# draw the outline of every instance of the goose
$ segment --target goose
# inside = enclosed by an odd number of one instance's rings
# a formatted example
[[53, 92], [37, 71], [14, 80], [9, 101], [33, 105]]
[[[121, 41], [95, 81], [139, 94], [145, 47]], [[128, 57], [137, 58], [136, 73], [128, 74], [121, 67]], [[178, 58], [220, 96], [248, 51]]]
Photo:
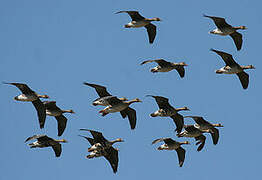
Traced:
[[30, 137], [28, 137], [25, 141], [25, 142], [36, 139], [38, 140], [34, 142], [29, 144], [30, 148], [37, 148], [52, 147], [52, 148], [55, 153], [56, 157], [60, 157], [62, 150], [61, 144], [59, 143], [67, 143], [67, 140], [63, 139], [59, 140], [56, 140], [51, 138], [46, 135], [34, 135]]
[[156, 101], [158, 105], [159, 108], [160, 109], [155, 112], [150, 114], [151, 117], [158, 117], [156, 116], [165, 117], [171, 117], [176, 125], [176, 127], [177, 127], [175, 131], [177, 131], [179, 134], [182, 130], [184, 125], [184, 119], [182, 115], [177, 112], [181, 111], [183, 110], [186, 111], [190, 110], [187, 107], [177, 108], [172, 107], [169, 103], [169, 102], [168, 98], [167, 98], [160, 96], [147, 95], [147, 97], [153, 97]]
[[[109, 105], [108, 101], [110, 98], [114, 98], [117, 96], [113, 96], [109, 93], [108, 92], [106, 88], [106, 87], [100, 85], [88, 83], [86, 82], [82, 83], [84, 84], [91, 87], [95, 88], [96, 91], [99, 96], [99, 98], [95, 99], [92, 104], [95, 106], [99, 105], [103, 106], [107, 106]], [[128, 99], [127, 100], [124, 96], [123, 98], [118, 98], [122, 101], [127, 101]]]
[[218, 54], [224, 61], [226, 65], [218, 70], [216, 70], [216, 73], [219, 74], [236, 74], [238, 77], [242, 85], [243, 89], [247, 89], [248, 88], [249, 80], [249, 75], [243, 71], [246, 69], [255, 69], [255, 67], [253, 65], [241, 66], [235, 62], [231, 54], [230, 54], [220, 51], [213, 49], [210, 50]]
[[176, 63], [165, 61], [167, 60], [162, 59], [158, 59], [154, 60], [149, 60], [143, 61], [140, 65], [146, 64], [148, 63], [155, 62], [159, 65], [151, 69], [152, 74], [153, 73], [160, 72], [168, 72], [175, 69], [179, 74], [181, 78], [183, 78], [185, 74], [185, 71], [184, 66], [189, 66], [184, 62]]
[[58, 125], [58, 136], [61, 136], [63, 133], [66, 127], [67, 122], [67, 118], [62, 114], [65, 113], [76, 113], [72, 110], [62, 110], [58, 107], [56, 105], [56, 101], [44, 101], [43, 103], [46, 109], [46, 114], [50, 116], [54, 116], [56, 118]]
[[197, 116], [185, 116], [185, 118], [191, 118], [197, 123], [193, 126], [196, 128], [197, 128], [203, 132], [205, 132], [210, 133], [212, 137], [213, 143], [215, 146], [218, 142], [219, 136], [219, 130], [214, 127], [223, 127], [223, 125], [219, 123], [220, 124], [212, 124], [205, 120], [204, 119], [203, 117]]
[[157, 148], [159, 149], [157, 150], [176, 150], [178, 157], [179, 162], [179, 166], [182, 167], [184, 162], [185, 156], [185, 152], [187, 151], [180, 146], [183, 144], [189, 144], [189, 142], [187, 141], [182, 142], [178, 142], [174, 140], [171, 138], [160, 138], [155, 140], [151, 143], [153, 144], [164, 141], [165, 144], [163, 144]]
[[94, 139], [95, 142], [97, 142], [92, 144], [95, 144], [91, 146], [88, 150], [88, 152], [90, 152], [96, 149], [107, 148], [111, 147], [114, 143], [120, 142], [124, 142], [125, 141], [121, 138], [118, 138], [112, 141], [108, 141], [103, 135], [102, 133], [97, 131], [86, 129], [81, 129], [79, 130], [85, 131], [89, 131], [92, 135]]
[[144, 17], [140, 15], [138, 11], [120, 11], [115, 13], [115, 14], [124, 13], [128, 13], [132, 20], [132, 21], [125, 25], [124, 27], [127, 28], [134, 28], [145, 27], [147, 30], [148, 35], [149, 39], [149, 43], [152, 44], [154, 41], [156, 34], [156, 26], [151, 23], [153, 21], [161, 21], [160, 18], [144, 18]]
[[203, 148], [205, 144], [206, 137], [202, 134], [203, 132], [197, 128], [196, 129], [194, 125], [184, 125], [185, 130], [177, 134], [178, 137], [190, 137], [195, 138], [196, 142], [197, 141], [196, 145], [200, 144], [198, 148], [197, 147], [197, 151], [201, 151]]
[[120, 112], [120, 113], [123, 119], [124, 118], [128, 117], [130, 126], [132, 130], [135, 129], [136, 123], [136, 111], [128, 106], [132, 104], [133, 103], [138, 102], [142, 102], [140, 99], [136, 98], [130, 101], [122, 101], [115, 97], [116, 98], [112, 98], [108, 101], [110, 105], [103, 109], [98, 112], [102, 114], [102, 116], [104, 116], [110, 113]]
[[204, 15], [202, 16], [212, 19], [217, 27], [218, 28], [214, 30], [209, 32], [211, 34], [215, 34], [219, 35], [224, 36], [230, 35], [234, 42], [238, 51], [241, 49], [243, 40], [242, 39], [242, 35], [236, 31], [242, 29], [243, 30], [247, 29], [246, 26], [233, 27], [226, 22], [224, 18], [212, 16]]
[[[90, 152], [90, 154], [86, 156], [86, 158], [91, 159], [97, 157], [99, 157], [104, 156], [109, 162], [114, 173], [116, 173], [118, 168], [118, 164], [119, 160], [118, 155], [118, 149], [115, 148], [111, 146], [109, 147], [98, 149], [94, 149], [94, 150]], [[98, 143], [95, 139], [79, 135], [82, 137], [83, 137], [88, 140], [88, 141], [91, 145], [92, 146]]]
[[28, 87], [28, 85], [21, 83], [11, 83], [3, 82], [3, 84], [7, 84], [16, 86], [22, 93], [22, 94], [15, 97], [14, 96], [14, 100], [18, 101], [31, 102], [34, 106], [37, 112], [39, 122], [41, 130], [44, 127], [46, 116], [45, 108], [42, 102], [39, 98], [49, 98], [49, 96], [45, 95], [40, 95], [38, 94]]

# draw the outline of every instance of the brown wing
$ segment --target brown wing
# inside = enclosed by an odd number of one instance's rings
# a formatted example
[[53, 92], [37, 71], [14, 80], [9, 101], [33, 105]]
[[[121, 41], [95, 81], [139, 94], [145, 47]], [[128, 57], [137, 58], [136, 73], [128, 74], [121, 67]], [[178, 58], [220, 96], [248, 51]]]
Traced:
[[57, 120], [58, 128], [58, 136], [61, 136], [63, 133], [66, 127], [67, 122], [67, 118], [63, 115], [59, 115], [61, 116], [55, 116], [56, 120]]
[[183, 66], [177, 66], [179, 67], [175, 68], [176, 70], [179, 74], [182, 79], [185, 75], [185, 70]]
[[185, 153], [186, 151], [181, 147], [177, 148], [176, 150], [178, 157], [179, 162], [179, 166], [182, 167], [184, 162], [185, 157]]
[[86, 129], [81, 129], [79, 130], [89, 131], [92, 135], [93, 136], [96, 143], [104, 143], [109, 141], [105, 138], [104, 137], [102, 133], [97, 131]]
[[109, 162], [112, 168], [114, 173], [118, 172], [117, 171], [119, 159], [118, 156], [118, 152], [115, 148], [111, 147], [106, 149], [105, 148], [106, 154], [104, 156]]
[[59, 157], [61, 155], [62, 149], [61, 144], [60, 143], [56, 143], [52, 145], [52, 148], [55, 153], [56, 157]]
[[43, 128], [44, 128], [45, 121], [46, 117], [46, 110], [44, 106], [44, 105], [39, 98], [37, 100], [33, 101], [32, 102], [32, 103], [34, 106], [37, 112], [38, 116], [38, 118], [41, 130]]
[[210, 50], [216, 53], [220, 56], [221, 56], [221, 57], [224, 61], [226, 65], [231, 67], [234, 66], [239, 66], [234, 60], [231, 54], [230, 54], [220, 51], [213, 49]]
[[224, 18], [212, 16], [202, 15], [205, 17], [211, 18], [214, 22], [217, 27], [217, 28], [222, 29], [228, 27], [233, 27], [227, 23], [226, 22]]
[[121, 111], [120, 112], [123, 118], [126, 118], [124, 117], [128, 116], [129, 123], [132, 130], [135, 129], [137, 117], [136, 116], [136, 111], [133, 109], [129, 107], [127, 107], [127, 108]]
[[166, 61], [163, 59], [157, 59], [155, 60], [150, 60], [144, 61], [139, 65], [141, 65], [152, 62], [156, 62], [159, 66], [164, 67], [165, 67], [171, 66], [171, 63], [167, 61]]
[[242, 39], [242, 35], [239, 33], [235, 31], [234, 33], [230, 34], [231, 38], [233, 39], [234, 43], [236, 46], [238, 51], [241, 49], [243, 40]]
[[199, 135], [201, 136], [195, 137], [196, 142], [197, 141], [199, 141], [195, 144], [197, 145], [200, 144], [198, 148], [197, 147], [197, 151], [201, 151], [203, 148], [205, 144], [206, 137], [203, 135]]
[[169, 102], [168, 98], [167, 98], [160, 96], [146, 95], [154, 98], [155, 98], [156, 101], [160, 109], [168, 109], [173, 108], [169, 103]]
[[150, 23], [144, 27], [148, 30], [147, 31], [149, 39], [149, 43], [152, 44], [154, 41], [156, 34], [156, 26]]
[[77, 135], [84, 138], [87, 140], [88, 140], [88, 142], [92, 145], [94, 145], [96, 143], [94, 139], [92, 138], [80, 135]]
[[40, 141], [48, 141], [50, 138], [48, 136], [44, 135], [34, 135], [32, 136], [27, 138], [25, 141], [26, 142], [30, 140], [37, 139]]
[[144, 17], [140, 15], [138, 11], [118, 11], [120, 12], [116, 12], [115, 14], [122, 13], [128, 13], [132, 20], [133, 21], [137, 21], [145, 19]]
[[177, 133], [180, 133], [182, 130], [184, 126], [184, 117], [178, 113], [174, 114], [176, 115], [171, 116], [171, 117], [176, 125], [177, 128], [174, 130], [177, 131]]
[[84, 82], [84, 84], [89, 86], [95, 88], [95, 89], [97, 93], [100, 97], [110, 96], [112, 95], [108, 93], [106, 87], [100, 85], [87, 83], [88, 82]]
[[200, 125], [205, 124], [211, 124], [209, 122], [203, 119], [203, 117], [197, 116], [184, 116], [187, 117], [192, 118], [196, 123]]
[[212, 132], [213, 131], [211, 134], [214, 146], [215, 145], [218, 143], [219, 135], [219, 130], [215, 128], [212, 128]]
[[16, 86], [23, 94], [30, 94], [35, 92], [29, 88], [26, 84], [20, 83], [9, 83], [3, 82], [4, 84], [8, 84]]
[[248, 88], [249, 80], [249, 75], [243, 71], [244, 72], [237, 73], [237, 75], [242, 85], [243, 89], [247, 89]]

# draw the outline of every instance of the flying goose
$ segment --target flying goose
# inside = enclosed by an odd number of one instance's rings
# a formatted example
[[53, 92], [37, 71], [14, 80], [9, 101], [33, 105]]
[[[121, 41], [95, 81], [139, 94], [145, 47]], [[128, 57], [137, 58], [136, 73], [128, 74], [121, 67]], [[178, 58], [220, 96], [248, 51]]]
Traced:
[[177, 108], [172, 107], [169, 103], [168, 100], [169, 102], [168, 98], [167, 98], [160, 96], [147, 95], [147, 96], [155, 98], [156, 101], [158, 105], [159, 108], [160, 109], [155, 112], [150, 114], [152, 118], [153, 117], [158, 117], [156, 116], [164, 117], [171, 117], [176, 125], [176, 130], [179, 134], [182, 130], [184, 125], [184, 119], [182, 115], [178, 113], [179, 111], [184, 110], [189, 110], [187, 107]]
[[185, 71], [184, 66], [189, 66], [184, 62], [176, 63], [165, 61], [167, 60], [162, 59], [158, 59], [154, 60], [148, 60], [144, 61], [139, 65], [142, 65], [148, 63], [155, 62], [159, 65], [151, 69], [152, 74], [153, 73], [160, 72], [168, 72], [174, 69], [178, 72], [181, 78], [183, 78], [185, 74]]
[[97, 131], [86, 129], [79, 129], [85, 131], [89, 131], [92, 135], [94, 139], [94, 142], [97, 142], [89, 148], [88, 147], [88, 152], [90, 152], [96, 149], [107, 148], [111, 147], [114, 143], [119, 142], [123, 142], [125, 141], [121, 138], [118, 138], [112, 141], [108, 141], [103, 135], [102, 133]]
[[[118, 156], [118, 149], [115, 148], [111, 146], [109, 146], [105, 148], [104, 147], [99, 149], [94, 149], [94, 150], [90, 152], [90, 154], [85, 157], [89, 159], [91, 159], [92, 158], [104, 156], [109, 162], [112, 168], [114, 173], [118, 172], [117, 171], [119, 159]], [[93, 146], [99, 142], [92, 138], [87, 137], [83, 136], [80, 136], [88, 140], [91, 145], [92, 146]]]
[[195, 138], [196, 142], [197, 141], [196, 145], [200, 144], [197, 149], [197, 151], [201, 151], [203, 148], [205, 144], [206, 137], [202, 134], [202, 131], [197, 128], [194, 127], [194, 125], [184, 125], [185, 130], [177, 134], [178, 137], [190, 137]]
[[226, 22], [224, 18], [212, 16], [203, 15], [204, 17], [208, 17], [208, 18], [212, 19], [217, 27], [218, 28], [208, 33], [215, 34], [223, 36], [230, 35], [234, 42], [237, 48], [237, 50], [239, 50], [241, 49], [243, 40], [242, 39], [242, 35], [236, 31], [240, 29], [243, 30], [247, 29], [246, 26], [233, 27]]
[[[95, 88], [96, 91], [99, 96], [99, 98], [95, 99], [92, 104], [95, 106], [100, 105], [104, 106], [108, 106], [109, 105], [108, 100], [111, 98], [115, 98], [115, 96], [113, 96], [109, 93], [108, 92], [106, 88], [106, 87], [100, 85], [87, 83], [87, 82], [82, 83], [84, 84], [91, 87]], [[127, 99], [125, 98], [118, 98], [122, 101], [127, 101]]]
[[115, 14], [122, 13], [128, 13], [132, 20], [132, 21], [125, 25], [124, 27], [127, 28], [134, 28], [145, 27], [147, 30], [149, 38], [149, 42], [151, 45], [154, 41], [156, 34], [156, 26], [151, 23], [153, 21], [161, 21], [160, 18], [144, 18], [144, 17], [140, 15], [138, 11], [120, 11], [115, 13]]
[[182, 167], [184, 162], [185, 157], [185, 153], [186, 151], [180, 146], [183, 144], [189, 144], [189, 142], [188, 141], [182, 142], [178, 142], [170, 138], [160, 138], [155, 140], [151, 143], [153, 144], [164, 141], [165, 144], [163, 144], [157, 148], [159, 149], [157, 150], [176, 150], [178, 156], [179, 162], [179, 166]]
[[115, 97], [116, 98], [110, 98], [108, 101], [110, 105], [103, 109], [98, 112], [102, 114], [102, 116], [108, 115], [107, 114], [116, 112], [120, 112], [120, 113], [123, 119], [124, 118], [128, 117], [129, 121], [129, 122], [131, 129], [135, 129], [136, 123], [136, 111], [128, 106], [132, 104], [133, 103], [138, 102], [142, 102], [140, 99], [136, 98], [130, 101], [122, 101]]
[[65, 113], [76, 113], [72, 110], [62, 110], [58, 107], [56, 105], [56, 101], [44, 101], [43, 103], [46, 109], [46, 114], [50, 116], [54, 116], [56, 118], [58, 125], [58, 136], [61, 136], [63, 133], [66, 127], [67, 122], [67, 118], [62, 114]]
[[218, 70], [216, 70], [216, 73], [219, 74], [236, 74], [238, 77], [242, 85], [243, 89], [247, 89], [248, 88], [249, 80], [249, 75], [243, 71], [246, 69], [255, 69], [255, 67], [253, 65], [241, 66], [235, 62], [231, 54], [230, 54], [220, 51], [213, 49], [210, 50], [218, 54], [224, 61], [226, 65]]
[[14, 96], [14, 100], [18, 101], [31, 102], [34, 106], [37, 112], [38, 116], [38, 118], [41, 130], [44, 127], [46, 116], [45, 108], [43, 104], [39, 98], [49, 98], [49, 96], [45, 95], [40, 95], [35, 92], [29, 88], [26, 84], [20, 83], [10, 83], [2, 82], [5, 84], [13, 85], [17, 87], [22, 93], [22, 94], [15, 97]]
[[203, 117], [197, 116], [186, 116], [183, 118], [191, 118], [197, 123], [193, 126], [196, 128], [197, 128], [203, 132], [205, 132], [210, 133], [212, 137], [213, 143], [215, 146], [218, 142], [219, 136], [219, 130], [214, 127], [223, 127], [223, 125], [221, 124], [212, 124], [205, 120], [204, 119]]
[[35, 139], [37, 139], [38, 140], [34, 142], [29, 144], [30, 148], [37, 148], [52, 147], [52, 148], [55, 153], [56, 157], [59, 157], [61, 155], [62, 149], [60, 142], [64, 143], [68, 143], [67, 142], [65, 139], [57, 140], [51, 138], [46, 135], [36, 135], [32, 136], [26, 139], [25, 142]]

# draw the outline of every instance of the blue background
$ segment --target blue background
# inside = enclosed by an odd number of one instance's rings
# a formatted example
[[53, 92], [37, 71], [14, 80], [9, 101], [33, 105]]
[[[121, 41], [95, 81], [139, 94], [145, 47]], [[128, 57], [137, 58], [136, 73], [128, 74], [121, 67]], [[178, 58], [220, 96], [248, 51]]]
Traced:
[[[23, 141], [28, 137], [35, 134], [45, 134], [58, 139], [56, 119], [47, 116], [45, 129], [40, 130], [33, 104], [14, 101], [13, 97], [21, 93], [16, 87], [0, 84], [1, 124], [0, 128], [1, 144], [0, 179], [65, 179], [146, 179], [189, 179], [196, 178], [217, 180], [222, 178], [247, 179], [260, 178], [262, 145], [261, 138], [261, 61], [261, 2], [244, 0], [199, 1], [146, 1], [136, 0], [130, 1], [116, 0], [98, 1], [77, 0], [1, 0], [0, 7], [0, 80], [8, 82], [22, 82], [28, 84], [32, 89], [41, 94], [47, 94], [63, 109], [74, 109], [76, 114], [65, 114], [68, 118], [68, 125], [62, 137], [70, 142], [63, 145], [63, 151], [60, 158], [56, 158], [51, 149], [30, 149]], [[156, 151], [157, 145], [150, 145], [153, 140], [160, 137], [171, 137], [177, 140], [174, 131], [175, 127], [171, 118], [152, 118], [148, 115], [158, 109], [153, 98], [144, 97], [148, 94], [164, 96], [170, 98], [170, 104], [176, 107], [188, 106], [191, 111], [182, 112], [183, 115], [198, 115], [213, 123], [222, 123], [225, 127], [220, 129], [220, 139], [216, 147], [212, 143], [211, 137], [208, 133], [205, 148], [197, 153], [194, 139], [188, 139], [192, 144], [183, 146], [186, 150], [186, 159], [183, 167], [179, 169], [176, 151]], [[93, 88], [81, 84], [85, 81], [106, 86], [109, 92], [120, 97], [139, 98], [144, 102], [130, 105], [137, 111], [137, 128], [131, 132], [127, 119], [122, 119], [119, 113], [110, 114], [102, 118], [97, 112], [104, 107], [95, 107], [90, 104], [97, 96]], [[116, 144], [115, 147], [119, 148], [119, 165], [117, 174], [113, 173], [109, 163], [103, 158], [88, 160], [84, 157], [87, 155], [88, 141], [76, 135], [89, 135], [88, 132], [79, 132], [78, 128], [86, 128], [102, 131], [107, 139], [123, 138], [126, 142]], [[240, 65], [253, 64], [257, 69], [246, 71], [250, 76], [250, 83], [247, 90], [243, 90], [236, 75], [217, 75], [214, 71], [225, 65], [221, 58], [209, 50], [211, 48], [230, 53]], [[239, 32], [244, 35], [242, 49], [238, 53], [231, 38], [207, 34], [216, 27], [211, 19], [203, 18], [203, 14], [225, 17], [228, 23], [234, 26], [245, 25], [249, 29]], [[122, 26], [131, 21], [127, 14], [113, 14], [121, 10], [138, 10], [144, 17], [160, 17], [163, 21], [154, 23], [157, 27], [157, 34], [154, 44], [150, 46], [145, 28], [133, 29], [126, 29]], [[153, 74], [149, 71], [155, 64], [139, 65], [143, 60], [163, 58], [169, 61], [187, 63], [185, 78], [181, 79], [175, 71]], [[192, 120], [187, 118], [184, 123], [193, 124]], [[181, 137], [179, 141], [188, 140]]]

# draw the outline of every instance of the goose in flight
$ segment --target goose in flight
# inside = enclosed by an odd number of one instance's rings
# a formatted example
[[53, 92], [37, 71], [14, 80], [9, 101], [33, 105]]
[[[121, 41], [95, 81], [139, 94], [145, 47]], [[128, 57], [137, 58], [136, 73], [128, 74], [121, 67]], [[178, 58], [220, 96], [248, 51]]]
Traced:
[[35, 92], [31, 89], [25, 84], [21, 83], [12, 83], [2, 82], [5, 84], [13, 85], [17, 87], [22, 93], [22, 94], [15, 97], [14, 96], [14, 100], [18, 101], [31, 102], [34, 106], [37, 112], [39, 122], [41, 130], [44, 127], [46, 116], [45, 108], [42, 102], [39, 98], [49, 98], [49, 96], [45, 95], [40, 95]]
[[161, 21], [160, 18], [144, 18], [144, 17], [140, 15], [138, 11], [120, 11], [115, 13], [115, 14], [122, 13], [128, 13], [132, 20], [132, 21], [125, 25], [125, 28], [135, 28], [144, 27], [148, 30], [147, 31], [149, 38], [149, 42], [151, 45], [154, 41], [156, 34], [156, 26], [151, 23], [153, 21]]
[[209, 33], [224, 36], [230, 35], [230, 36], [233, 40], [235, 44], [238, 51], [241, 49], [243, 40], [242, 39], [242, 35], [236, 31], [242, 29], [243, 30], [247, 29], [246, 26], [233, 27], [226, 22], [224, 18], [212, 16], [204, 15], [202, 16], [212, 19], [217, 27], [218, 28], [214, 30], [209, 32]]
[[248, 88], [249, 80], [249, 75], [245, 72], [243, 71], [246, 69], [255, 69], [255, 67], [253, 65], [241, 66], [235, 62], [231, 54], [230, 54], [220, 51], [213, 49], [210, 50], [218, 54], [224, 61], [226, 65], [215, 72], [218, 74], [236, 74], [238, 77], [242, 85], [243, 89], [247, 89]]

